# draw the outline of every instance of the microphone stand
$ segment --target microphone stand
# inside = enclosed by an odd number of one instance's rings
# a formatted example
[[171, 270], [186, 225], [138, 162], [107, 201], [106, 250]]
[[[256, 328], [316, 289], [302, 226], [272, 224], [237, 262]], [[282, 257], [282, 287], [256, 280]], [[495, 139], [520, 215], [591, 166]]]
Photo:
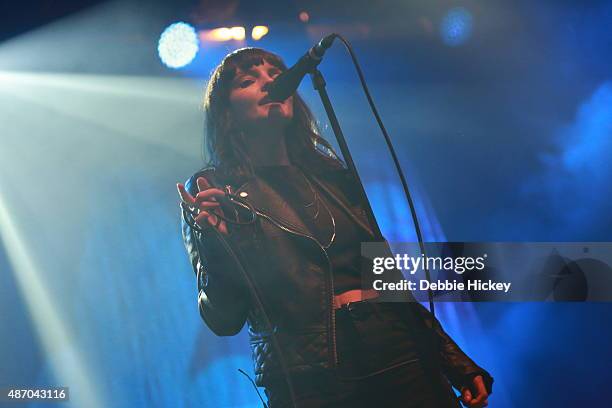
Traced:
[[[376, 221], [362, 182], [357, 171], [347, 144], [326, 89], [326, 83], [321, 72], [315, 67], [310, 73], [314, 89], [318, 91], [338, 143], [349, 170], [357, 182], [360, 198], [368, 220], [373, 230], [374, 235], [377, 241], [382, 242], [385, 240]], [[434, 328], [434, 324], [435, 315], [432, 314], [430, 333], [425, 333], [421, 330], [416, 330], [417, 346], [420, 352], [425, 356], [424, 367], [425, 372], [429, 377], [433, 385], [438, 388], [439, 393], [436, 395], [436, 399], [441, 399], [446, 392], [446, 388], [439, 380], [437, 374], [440, 370], [439, 362], [437, 356], [437, 344], [438, 338]], [[424, 319], [419, 319], [419, 312], [413, 308], [412, 313], [407, 313], [404, 315], [411, 327], [419, 327], [428, 328]], [[424, 253], [423, 242], [420, 240], [421, 249]], [[430, 303], [433, 307], [433, 302], [430, 293]], [[436, 344], [436, 348], [431, 346]]]
[[384, 241], [384, 238], [376, 221], [362, 182], [357, 171], [343, 133], [326, 89], [326, 83], [321, 72], [315, 67], [310, 73], [314, 89], [318, 91], [322, 102], [344, 158], [351, 174], [357, 182], [361, 202], [366, 213], [367, 218], [373, 230], [374, 235], [377, 241]]

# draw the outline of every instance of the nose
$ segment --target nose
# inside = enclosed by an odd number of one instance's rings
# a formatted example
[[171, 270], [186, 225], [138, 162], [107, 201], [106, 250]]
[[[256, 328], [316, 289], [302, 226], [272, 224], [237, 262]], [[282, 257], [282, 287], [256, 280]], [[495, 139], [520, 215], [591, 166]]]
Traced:
[[270, 84], [275, 80], [268, 76], [264, 79], [264, 83], [261, 89], [262, 91], [267, 93], [270, 85]]
[[270, 75], [270, 74], [267, 69], [263, 69], [260, 73], [260, 79], [261, 79], [263, 83], [262, 88], [261, 88], [263, 92], [268, 92], [269, 87], [271, 83], [273, 83], [276, 77], [277, 76]]

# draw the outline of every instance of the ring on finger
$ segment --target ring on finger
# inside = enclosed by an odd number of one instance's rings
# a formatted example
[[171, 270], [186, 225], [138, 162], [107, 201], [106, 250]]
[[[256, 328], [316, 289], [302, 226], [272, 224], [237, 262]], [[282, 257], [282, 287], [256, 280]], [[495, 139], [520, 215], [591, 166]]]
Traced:
[[188, 212], [194, 216], [197, 216], [199, 212], [197, 208], [194, 206], [181, 202], [180, 205], [182, 209]]

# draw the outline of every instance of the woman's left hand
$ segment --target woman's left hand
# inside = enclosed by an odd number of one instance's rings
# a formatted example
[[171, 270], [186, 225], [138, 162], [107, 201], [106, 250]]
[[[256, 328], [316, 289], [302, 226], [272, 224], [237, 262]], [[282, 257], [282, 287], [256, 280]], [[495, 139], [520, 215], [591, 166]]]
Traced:
[[473, 378], [472, 385], [468, 387], [462, 387], [461, 392], [462, 396], [461, 399], [464, 404], [468, 407], [473, 408], [477, 408], [486, 407], [488, 404], [488, 393], [485, 386], [482, 376], [478, 375]]

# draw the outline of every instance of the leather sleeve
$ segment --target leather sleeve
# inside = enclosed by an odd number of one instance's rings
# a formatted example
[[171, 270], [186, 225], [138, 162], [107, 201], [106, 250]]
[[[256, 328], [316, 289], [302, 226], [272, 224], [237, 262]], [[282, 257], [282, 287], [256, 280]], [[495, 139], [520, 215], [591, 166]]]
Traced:
[[[443, 329], [437, 318], [433, 318], [434, 329], [438, 342], [441, 369], [453, 386], [459, 390], [464, 386], [471, 386], [473, 377], [480, 375], [482, 376], [489, 395], [492, 391], [493, 377], [485, 370], [468, 357]], [[426, 322], [427, 326], [431, 328], [432, 316], [428, 309], [419, 303], [415, 302], [417, 308]]]
[[[209, 328], [218, 336], [231, 336], [237, 334], [244, 326], [250, 307], [249, 296], [233, 257], [224, 248], [217, 233], [210, 228], [200, 232], [194, 231], [181, 215], [182, 237], [193, 269], [196, 275], [199, 312], [201, 317]], [[201, 171], [190, 178], [185, 184], [185, 189], [193, 195], [198, 193], [196, 178], [204, 176]], [[231, 241], [231, 236], [225, 238]]]

